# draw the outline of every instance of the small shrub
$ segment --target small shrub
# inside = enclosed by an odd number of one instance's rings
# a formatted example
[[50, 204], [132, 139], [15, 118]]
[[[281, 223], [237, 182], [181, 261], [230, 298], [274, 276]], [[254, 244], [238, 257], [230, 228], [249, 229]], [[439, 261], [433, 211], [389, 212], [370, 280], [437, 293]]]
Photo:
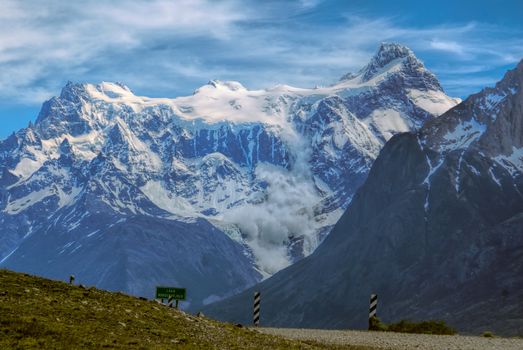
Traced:
[[412, 322], [405, 320], [401, 320], [400, 322], [388, 325], [388, 331], [407, 333], [429, 334], [446, 335], [452, 335], [456, 334], [456, 331], [450, 327], [446, 325], [445, 321], [433, 320], [418, 322]]
[[482, 336], [488, 338], [493, 338], [495, 337], [493, 333], [489, 331], [484, 331], [486, 332], [483, 332]]
[[376, 331], [386, 331], [404, 333], [430, 334], [439, 335], [452, 335], [456, 334], [456, 331], [450, 327], [443, 321], [433, 320], [418, 322], [413, 322], [405, 320], [402, 320], [396, 323], [388, 324], [383, 323], [376, 317], [374, 317], [369, 320], [369, 330]]
[[387, 325], [381, 322], [379, 318], [375, 316], [373, 316], [373, 317], [369, 319], [369, 330], [374, 331], [387, 331]]

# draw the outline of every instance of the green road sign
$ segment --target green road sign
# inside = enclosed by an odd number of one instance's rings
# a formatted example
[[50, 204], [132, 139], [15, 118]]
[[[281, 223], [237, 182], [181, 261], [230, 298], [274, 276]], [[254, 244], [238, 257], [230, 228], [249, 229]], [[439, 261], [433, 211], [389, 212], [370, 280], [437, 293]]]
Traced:
[[185, 288], [165, 287], [156, 287], [156, 298], [161, 299], [169, 299], [167, 298], [172, 297], [176, 300], [185, 300], [186, 298], [186, 290]]

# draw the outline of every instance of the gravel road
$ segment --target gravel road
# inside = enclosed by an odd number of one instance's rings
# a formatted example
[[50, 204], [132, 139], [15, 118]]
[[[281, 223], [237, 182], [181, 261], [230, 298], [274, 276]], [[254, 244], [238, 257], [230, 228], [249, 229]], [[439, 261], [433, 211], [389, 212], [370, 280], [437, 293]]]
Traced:
[[377, 349], [406, 350], [410, 349], [423, 350], [523, 350], [523, 339], [517, 338], [489, 338], [474, 336], [463, 336], [457, 335], [453, 336], [397, 333], [387, 332], [379, 332], [332, 330], [304, 329], [276, 328], [255, 328], [260, 332], [269, 334], [282, 336], [287, 338], [301, 340], [311, 340], [326, 344], [354, 345], [374, 347]]

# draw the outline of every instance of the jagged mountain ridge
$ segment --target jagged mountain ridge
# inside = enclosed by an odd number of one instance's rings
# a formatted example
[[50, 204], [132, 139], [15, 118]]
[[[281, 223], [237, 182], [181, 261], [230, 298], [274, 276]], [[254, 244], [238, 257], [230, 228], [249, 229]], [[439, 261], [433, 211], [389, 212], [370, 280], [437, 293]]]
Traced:
[[[282, 85], [266, 90], [249, 91], [237, 82], [212, 81], [189, 96], [167, 99], [136, 96], [126, 86], [117, 83], [87, 84], [68, 83], [59, 95], [44, 104], [35, 124], [14, 134], [0, 144], [1, 174], [0, 223], [4, 229], [0, 250], [2, 265], [60, 276], [63, 271], [56, 264], [68, 264], [68, 256], [96, 254], [90, 240], [109, 235], [122, 220], [149, 222], [149, 218], [179, 222], [177, 230], [184, 231], [196, 223], [216, 235], [226, 234], [239, 249], [235, 258], [242, 262], [232, 278], [240, 289], [312, 252], [339, 217], [366, 176], [383, 143], [396, 133], [415, 129], [428, 119], [453, 106], [457, 101], [446, 96], [434, 77], [409, 49], [396, 44], [383, 44], [369, 64], [357, 74], [326, 88], [303, 89]], [[122, 264], [97, 269], [108, 275], [121, 273], [129, 275], [119, 284], [121, 289], [144, 294], [136, 285], [152, 272], [136, 275], [130, 265]], [[40, 252], [34, 242], [41, 240], [45, 235], [54, 249]], [[145, 265], [156, 252], [150, 248], [142, 253]], [[86, 271], [89, 282], [104, 286], [104, 282]], [[169, 273], [155, 275], [158, 282], [167, 280]], [[190, 267], [205, 275], [200, 264]], [[114, 258], [130, 253], [116, 250]], [[125, 225], [118, 225], [121, 232], [126, 233]], [[170, 240], [174, 252], [180, 249]], [[162, 231], [157, 237], [166, 237]], [[228, 294], [221, 289], [220, 296]]]
[[[331, 233], [312, 255], [281, 271], [253, 288], [262, 292], [264, 303], [262, 321], [267, 326], [344, 328], [367, 327], [368, 299], [371, 292], [379, 295], [378, 315], [385, 321], [443, 319], [461, 331], [477, 333], [489, 329], [497, 334], [516, 335], [523, 331], [523, 319], [521, 315], [523, 277], [523, 143], [523, 60], [495, 86], [473, 95], [438, 118], [430, 120], [416, 133], [406, 133], [395, 136], [387, 143], [372, 167], [368, 177]], [[250, 322], [248, 312], [252, 289], [224, 301], [209, 306], [205, 313], [234, 322]]]

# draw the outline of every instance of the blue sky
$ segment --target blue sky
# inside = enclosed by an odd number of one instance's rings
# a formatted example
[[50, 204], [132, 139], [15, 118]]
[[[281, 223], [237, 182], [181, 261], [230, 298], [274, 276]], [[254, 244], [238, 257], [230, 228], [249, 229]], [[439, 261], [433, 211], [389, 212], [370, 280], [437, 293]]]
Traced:
[[280, 83], [303, 87], [330, 84], [349, 71], [356, 71], [364, 65], [383, 41], [398, 42], [409, 46], [438, 77], [449, 95], [463, 97], [497, 81], [523, 57], [523, 0], [505, 1], [445, 1], [364, 1], [310, 0], [292, 1], [188, 0], [84, 1], [0, 0], [0, 139], [35, 119], [43, 101], [57, 94], [67, 81], [84, 82], [119, 81], [129, 86], [136, 94], [169, 97], [188, 94], [211, 79], [236, 80], [251, 89], [264, 88]]

